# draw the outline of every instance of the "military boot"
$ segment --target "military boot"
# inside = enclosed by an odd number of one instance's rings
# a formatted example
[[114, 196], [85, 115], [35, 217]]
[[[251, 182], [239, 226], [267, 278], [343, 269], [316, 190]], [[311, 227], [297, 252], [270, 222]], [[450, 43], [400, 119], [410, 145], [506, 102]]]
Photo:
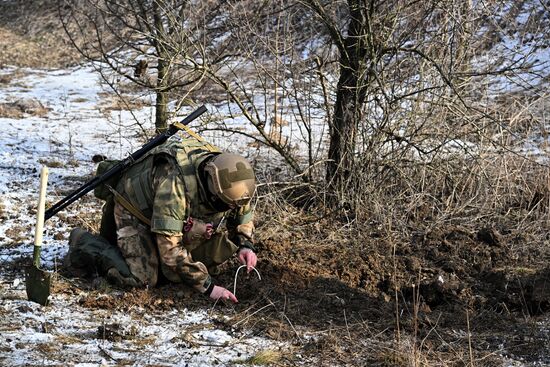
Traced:
[[87, 231], [81, 228], [77, 227], [70, 232], [69, 240], [69, 244], [70, 248], [73, 247], [75, 247], [79, 240], [82, 236], [83, 234], [87, 233]]
[[76, 248], [78, 247], [78, 243], [80, 239], [87, 231], [81, 228], [75, 227], [70, 233], [68, 244], [69, 244], [69, 249], [63, 261], [63, 269], [66, 274], [77, 277], [82, 277], [86, 275], [87, 271], [74, 266], [71, 257], [74, 253]]
[[135, 288], [140, 286], [137, 280], [131, 275], [127, 277], [123, 276], [119, 271], [119, 270], [113, 267], [108, 270], [106, 277], [108, 281], [115, 285], [125, 288]]

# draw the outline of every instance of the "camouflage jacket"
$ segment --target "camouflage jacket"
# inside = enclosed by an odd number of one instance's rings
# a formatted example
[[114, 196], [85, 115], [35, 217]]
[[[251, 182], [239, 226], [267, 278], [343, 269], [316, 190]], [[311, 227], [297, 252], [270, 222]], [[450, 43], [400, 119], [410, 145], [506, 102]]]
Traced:
[[117, 186], [117, 190], [147, 217], [151, 219], [151, 232], [156, 234], [162, 270], [167, 278], [173, 281], [183, 281], [203, 292], [209, 287], [211, 280], [206, 266], [192, 258], [191, 252], [211, 237], [222, 231], [227, 234], [223, 237], [235, 247], [249, 247], [253, 249], [252, 240], [254, 227], [253, 222], [253, 213], [250, 205], [235, 210], [219, 211], [210, 204], [198, 170], [200, 163], [213, 153], [206, 148], [204, 144], [193, 139], [179, 141], [170, 141], [156, 148], [125, 172]]

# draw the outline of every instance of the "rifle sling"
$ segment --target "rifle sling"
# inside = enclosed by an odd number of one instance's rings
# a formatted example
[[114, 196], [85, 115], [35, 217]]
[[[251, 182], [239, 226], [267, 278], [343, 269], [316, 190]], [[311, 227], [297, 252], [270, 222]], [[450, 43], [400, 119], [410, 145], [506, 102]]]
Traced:
[[150, 227], [152, 222], [137, 208], [128, 200], [109, 185], [106, 185], [110, 192], [113, 194], [115, 201], [121, 205], [133, 215], [145, 224]]
[[220, 149], [205, 141], [205, 139], [201, 137], [201, 136], [186, 125], [177, 122], [173, 124], [175, 126], [181, 130], [185, 130], [187, 133], [198, 141], [204, 144], [204, 147], [211, 152], [221, 152]]

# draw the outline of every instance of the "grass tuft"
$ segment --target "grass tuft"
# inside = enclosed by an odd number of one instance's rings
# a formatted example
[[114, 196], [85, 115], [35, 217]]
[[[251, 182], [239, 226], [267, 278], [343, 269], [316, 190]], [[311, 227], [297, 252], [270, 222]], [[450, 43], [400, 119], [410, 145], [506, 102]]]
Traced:
[[243, 361], [236, 361], [235, 363], [250, 365], [268, 365], [276, 363], [280, 361], [282, 357], [282, 353], [279, 351], [271, 349], [267, 349], [259, 352], [253, 356], [250, 357]]

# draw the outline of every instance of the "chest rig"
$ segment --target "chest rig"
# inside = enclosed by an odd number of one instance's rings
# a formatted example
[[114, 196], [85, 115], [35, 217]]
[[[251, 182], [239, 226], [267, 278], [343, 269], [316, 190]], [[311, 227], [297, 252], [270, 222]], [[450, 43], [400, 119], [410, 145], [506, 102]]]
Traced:
[[226, 212], [219, 212], [210, 205], [207, 196], [207, 191], [199, 178], [198, 169], [202, 162], [213, 154], [219, 154], [218, 150], [212, 150], [212, 146], [204, 142], [188, 139], [181, 142], [171, 142], [160, 147], [154, 154], [162, 154], [171, 157], [170, 163], [179, 171], [180, 176], [184, 183], [186, 200], [186, 216], [195, 222], [198, 220], [211, 223], [216, 227], [220, 224], [221, 219], [225, 216]]
[[[142, 161], [137, 163], [127, 171], [119, 189], [123, 191], [130, 204], [124, 202], [125, 198], [115, 193], [115, 199], [144, 223], [150, 225], [149, 219], [152, 214], [152, 210], [154, 194], [153, 182], [155, 165], [156, 160], [160, 158], [167, 162], [178, 172], [184, 187], [185, 199], [185, 215], [186, 220], [181, 230], [189, 243], [194, 243], [208, 238], [224, 228], [224, 219], [229, 212], [220, 212], [213, 208], [209, 203], [206, 191], [199, 178], [198, 169], [202, 162], [213, 154], [219, 154], [219, 150], [211, 145], [201, 140], [193, 139], [185, 139], [180, 141], [172, 140], [152, 150]], [[136, 210], [130, 210], [132, 205]]]

